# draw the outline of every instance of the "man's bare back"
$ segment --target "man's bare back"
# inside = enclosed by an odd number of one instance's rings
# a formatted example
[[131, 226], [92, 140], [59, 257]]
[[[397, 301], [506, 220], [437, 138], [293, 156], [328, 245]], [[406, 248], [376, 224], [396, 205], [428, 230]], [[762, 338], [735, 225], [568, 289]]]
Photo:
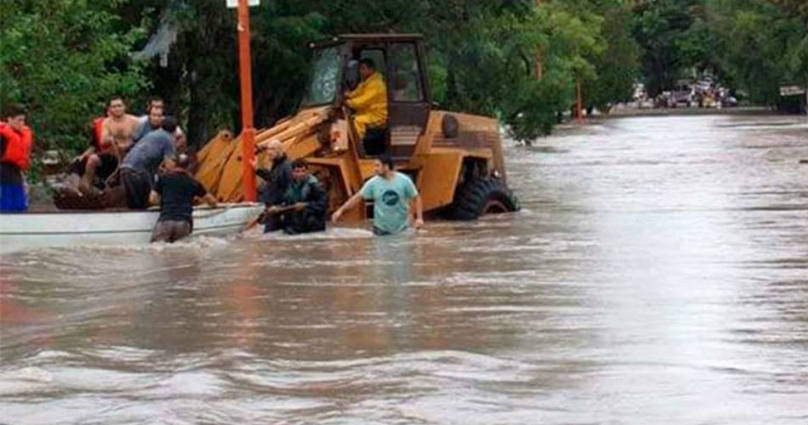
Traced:
[[117, 150], [122, 154], [132, 145], [132, 137], [139, 123], [138, 117], [128, 114], [124, 114], [119, 117], [110, 116], [106, 118], [103, 123], [103, 129], [102, 144], [106, 146], [113, 142], [117, 145]]

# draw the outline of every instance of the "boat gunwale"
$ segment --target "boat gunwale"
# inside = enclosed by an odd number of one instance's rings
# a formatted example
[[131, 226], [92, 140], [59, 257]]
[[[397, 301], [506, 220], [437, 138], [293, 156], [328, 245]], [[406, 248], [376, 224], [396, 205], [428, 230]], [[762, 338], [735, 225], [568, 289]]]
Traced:
[[[150, 233], [154, 232], [152, 228], [141, 228], [143, 229], [121, 230], [80, 231], [70, 232], [66, 231], [56, 232], [47, 231], [37, 232], [0, 232], [0, 236], [51, 236], [82, 235], [118, 234]], [[224, 229], [239, 228], [243, 227], [244, 223], [237, 223], [235, 224], [225, 224], [213, 226], [202, 226], [194, 229], [194, 234], [202, 234]]]
[[[66, 209], [51, 211], [38, 211], [10, 212], [0, 214], [0, 220], [5, 216], [13, 216], [17, 217], [22, 216], [51, 215], [67, 215], [71, 214], [82, 215], [121, 214], [144, 213], [159, 213], [161, 210], [157, 207], [153, 207], [145, 210], [137, 210], [120, 208], [112, 209], [101, 209], [97, 210], [87, 209], [80, 209], [72, 210]], [[216, 207], [212, 207], [207, 205], [202, 205], [194, 206], [194, 211], [200, 211], [223, 210], [245, 208], [253, 208], [263, 206], [259, 203], [229, 203], [225, 204], [220, 204]]]

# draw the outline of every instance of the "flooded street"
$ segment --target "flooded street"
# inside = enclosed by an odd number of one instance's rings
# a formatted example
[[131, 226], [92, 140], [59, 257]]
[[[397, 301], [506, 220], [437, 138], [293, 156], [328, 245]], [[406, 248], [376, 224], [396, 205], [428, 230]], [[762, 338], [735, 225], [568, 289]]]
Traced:
[[751, 116], [616, 118], [562, 132], [528, 147], [512, 146], [507, 150], [508, 179], [522, 203], [523, 211], [470, 223], [432, 222], [418, 235], [376, 239], [364, 228], [339, 228], [313, 239], [253, 235], [237, 240], [203, 238], [169, 247], [55, 249], [0, 255], [0, 424], [647, 424], [808, 424], [808, 163], [808, 121], [805, 117]]

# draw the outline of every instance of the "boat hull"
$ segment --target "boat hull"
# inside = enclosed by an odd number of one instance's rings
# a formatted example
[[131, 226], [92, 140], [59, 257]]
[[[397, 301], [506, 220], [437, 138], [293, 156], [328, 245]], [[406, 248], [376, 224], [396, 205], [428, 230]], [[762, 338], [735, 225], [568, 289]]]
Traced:
[[[85, 212], [67, 211], [44, 213], [0, 214], [0, 253], [4, 253], [49, 247], [100, 245], [128, 245], [149, 243], [152, 231], [159, 216], [159, 210], [125, 211], [120, 212], [92, 211]], [[216, 208], [200, 207], [194, 208], [194, 235], [225, 235], [238, 233], [263, 210], [263, 205], [254, 203], [224, 204]]]

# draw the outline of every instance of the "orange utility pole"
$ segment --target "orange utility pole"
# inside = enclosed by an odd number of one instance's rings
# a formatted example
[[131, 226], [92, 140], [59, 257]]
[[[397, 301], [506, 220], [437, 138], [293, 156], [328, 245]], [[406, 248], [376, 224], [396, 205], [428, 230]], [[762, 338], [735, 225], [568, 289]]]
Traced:
[[256, 202], [256, 176], [251, 164], [255, 156], [255, 132], [253, 117], [252, 88], [250, 37], [250, 22], [249, 9], [247, 0], [238, 0], [238, 31], [241, 95], [242, 129], [241, 139], [242, 147], [243, 177], [243, 183], [244, 201], [251, 202]]

